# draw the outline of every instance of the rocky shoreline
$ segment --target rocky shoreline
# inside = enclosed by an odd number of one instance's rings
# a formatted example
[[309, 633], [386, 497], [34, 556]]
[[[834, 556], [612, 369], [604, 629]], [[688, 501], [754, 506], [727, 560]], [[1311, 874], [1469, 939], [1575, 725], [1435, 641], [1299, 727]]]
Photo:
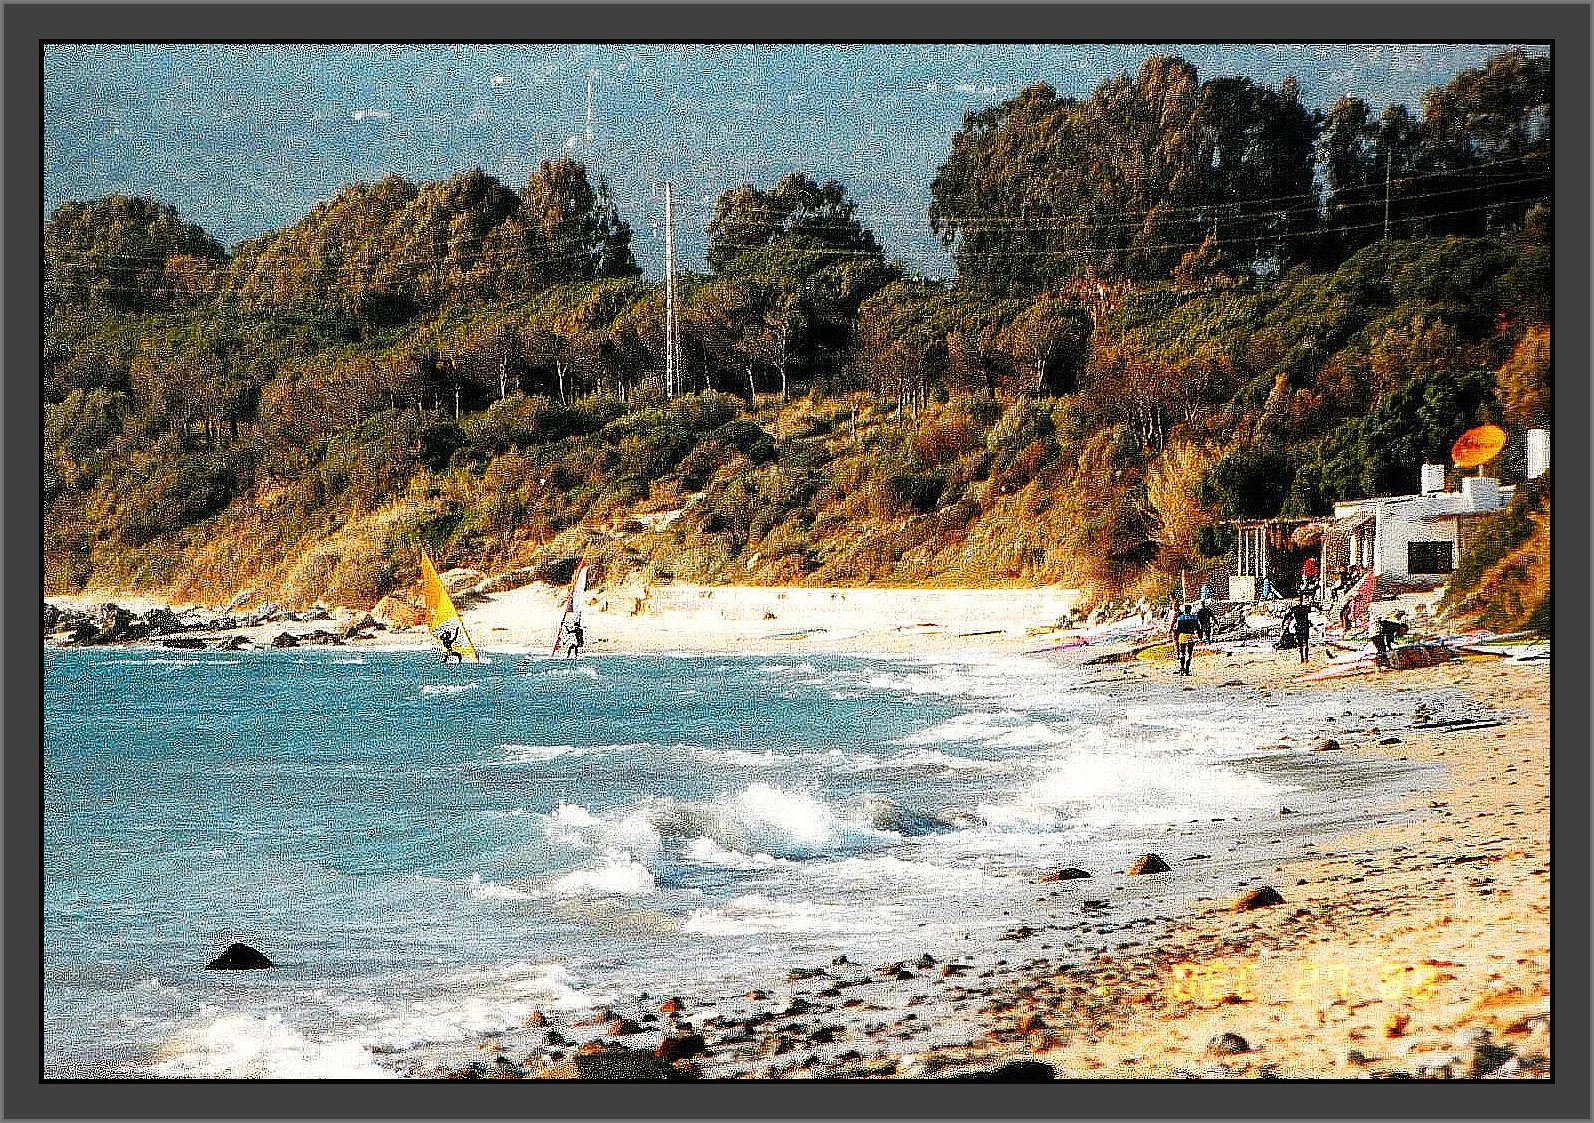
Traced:
[[[1197, 662], [1197, 678], [1181, 690], [1287, 692], [1311, 696], [1325, 719], [1279, 757], [1329, 783], [1334, 762], [1398, 761], [1433, 766], [1444, 780], [1404, 806], [1368, 817], [1369, 802], [1331, 822], [1286, 807], [1287, 824], [1258, 825], [1271, 848], [1237, 840], [1228, 861], [1214, 832], [1183, 849], [1158, 846], [1169, 871], [1130, 876], [1131, 852], [1113, 869], [1035, 871], [1036, 906], [966, 954], [904, 946], [892, 960], [855, 962], [844, 956], [781, 964], [763, 978], [676, 994], [669, 981], [581, 1016], [541, 1010], [518, 1029], [466, 1041], [387, 1051], [374, 1058], [398, 1078], [455, 1080], [911, 1079], [1028, 1080], [1083, 1078], [1545, 1079], [1549, 1074], [1549, 664], [1472, 659], [1355, 680], [1303, 682], [1295, 655], [1240, 647]], [[312, 644], [414, 647], [428, 642], [424, 626], [321, 606], [302, 612], [76, 603], [55, 598], [44, 607], [47, 645], [128, 644], [207, 648]], [[764, 635], [766, 603], [789, 607], [779, 591], [716, 591], [713, 598], [681, 590], [675, 608], [702, 644], [820, 649], [823, 628], [810, 641]], [[477, 597], [466, 618], [506, 643], [536, 642], [556, 591], [535, 586]], [[675, 618], [622, 610], [597, 625], [617, 638], [611, 650], [673, 648], [689, 634]], [[864, 650], [901, 635], [900, 621], [944, 618], [882, 599], [864, 625], [834, 646]], [[1169, 674], [1162, 665], [1133, 660], [1092, 669], [1128, 691]], [[1009, 605], [993, 645], [1018, 651], [1036, 642]], [[1267, 887], [1281, 900], [1235, 912], [1241, 897]], [[923, 624], [900, 642], [921, 650], [938, 640]], [[1200, 888], [1194, 870], [1210, 866], [1227, 880]], [[1136, 896], [1148, 897], [1139, 912], [1118, 907]], [[1035, 656], [1079, 660], [1076, 652]]]
[[[638, 994], [580, 1016], [536, 1011], [522, 1028], [462, 1042], [386, 1052], [375, 1059], [399, 1077], [439, 1080], [574, 1080], [876, 1079], [1030, 1081], [1061, 1079], [1544, 1079], [1550, 1075], [1547, 786], [1545, 668], [1488, 664], [1423, 669], [1399, 678], [1398, 720], [1376, 691], [1331, 716], [1338, 738], [1315, 737], [1295, 755], [1348, 764], [1398, 760], [1444, 766], [1445, 782], [1388, 811], [1292, 819], [1287, 826], [1253, 823], [1255, 836], [1199, 840], [1236, 854], [1203, 885], [1191, 873], [1213, 856], [1176, 849], [1112, 870], [1038, 871], [1036, 906], [994, 939], [955, 956], [911, 950], [898, 961], [859, 963], [847, 957], [786, 965], [763, 978], [698, 994]], [[1277, 660], [1264, 656], [1225, 670], [1258, 689], [1281, 689]], [[1528, 702], [1527, 711], [1494, 707], [1480, 718], [1476, 700], [1486, 682], [1499, 701]], [[1146, 909], [1124, 910], [1128, 895], [1144, 891]], [[1502, 781], [1490, 797], [1478, 790], [1486, 775]], [[1325, 762], [1323, 783], [1339, 783]]]

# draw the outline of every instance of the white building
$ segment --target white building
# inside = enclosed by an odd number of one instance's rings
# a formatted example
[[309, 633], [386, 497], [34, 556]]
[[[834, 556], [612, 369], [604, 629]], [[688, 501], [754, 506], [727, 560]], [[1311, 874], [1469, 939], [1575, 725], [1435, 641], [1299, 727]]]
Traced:
[[[1432, 474], [1425, 465], [1423, 494], [1384, 497], [1336, 503], [1328, 540], [1344, 540], [1346, 551], [1345, 563], [1371, 570], [1375, 575], [1399, 583], [1428, 584], [1441, 583], [1454, 571], [1457, 561], [1468, 548], [1479, 517], [1496, 513], [1510, 502], [1515, 488], [1488, 477], [1463, 477], [1459, 491], [1443, 491], [1443, 470]], [[1329, 565], [1341, 559], [1324, 559]]]

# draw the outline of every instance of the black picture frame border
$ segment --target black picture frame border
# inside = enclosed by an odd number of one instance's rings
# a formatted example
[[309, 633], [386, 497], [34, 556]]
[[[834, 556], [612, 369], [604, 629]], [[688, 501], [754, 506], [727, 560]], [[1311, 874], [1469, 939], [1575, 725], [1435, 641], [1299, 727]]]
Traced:
[[[1556, 1054], [1565, 1060], [1556, 1081], [1404, 1084], [1330, 1081], [1303, 1083], [1070, 1082], [1045, 1085], [987, 1085], [910, 1082], [619, 1084], [454, 1084], [334, 1082], [107, 1083], [39, 1081], [39, 992], [41, 663], [37, 620], [27, 608], [5, 613], [5, 1117], [9, 1118], [969, 1118], [1589, 1118], [1589, 1091], [1579, 1059], [1589, 1056], [1589, 724], [1588, 581], [1564, 581], [1556, 608], [1556, 623], [1583, 629], [1557, 653], [1553, 673], [1562, 681], [1555, 722], [1553, 850], [1557, 863], [1553, 921]], [[38, 348], [41, 194], [40, 43], [71, 40], [326, 41], [711, 41], [1552, 42], [1557, 113], [1555, 264], [1557, 305], [1575, 312], [1589, 305], [1589, 8], [1584, 4], [1140, 4], [954, 4], [777, 4], [384, 4], [339, 4], [7, 4], [4, 13], [6, 313], [3, 470], [6, 541], [4, 573], [11, 606], [29, 605], [42, 589]], [[1557, 395], [1564, 436], [1557, 450], [1564, 480], [1556, 540], [1580, 577], [1589, 541], [1589, 437], [1589, 340], [1574, 319], [1554, 341], [1564, 378]]]

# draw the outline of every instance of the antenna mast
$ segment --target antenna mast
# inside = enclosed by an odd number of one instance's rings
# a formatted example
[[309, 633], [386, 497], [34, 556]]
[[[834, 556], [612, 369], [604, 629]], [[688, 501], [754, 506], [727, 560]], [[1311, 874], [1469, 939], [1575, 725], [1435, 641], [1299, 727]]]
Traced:
[[666, 317], [665, 363], [665, 389], [668, 398], [674, 398], [679, 380], [677, 330], [675, 304], [675, 266], [673, 210], [673, 183], [667, 180], [663, 183], [665, 210]]

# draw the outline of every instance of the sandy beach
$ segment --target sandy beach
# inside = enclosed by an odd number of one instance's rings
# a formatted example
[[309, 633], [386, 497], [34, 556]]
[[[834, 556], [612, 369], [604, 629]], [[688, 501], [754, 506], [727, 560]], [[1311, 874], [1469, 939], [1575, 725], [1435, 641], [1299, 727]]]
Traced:
[[[1336, 820], [1281, 814], [1252, 837], [1215, 836], [1224, 853], [1190, 855], [1199, 839], [1169, 851], [1170, 871], [1131, 878], [1120, 868], [1062, 881], [1037, 868], [1035, 903], [999, 941], [945, 960], [905, 943], [895, 962], [771, 963], [769, 976], [723, 994], [680, 994], [665, 974], [655, 990], [583, 1017], [539, 1013], [522, 1030], [378, 1057], [393, 1074], [426, 1078], [923, 1078], [997, 1072], [1000, 1077], [1546, 1078], [1550, 1072], [1549, 662], [1481, 658], [1319, 682], [1302, 681], [1297, 655], [1253, 646], [1204, 654], [1184, 689], [1320, 698], [1321, 727], [1288, 731], [1278, 751], [1305, 772], [1400, 761], [1433, 777], [1401, 801], [1372, 803]], [[674, 586], [596, 591], [585, 610], [590, 654], [659, 651], [915, 653], [973, 649], [1076, 662], [1126, 644], [1047, 652], [1075, 598], [1066, 590], [725, 589]], [[551, 642], [563, 593], [542, 585], [462, 599], [463, 617], [484, 652], [538, 652]], [[1138, 682], [1172, 679], [1172, 664], [1134, 660], [1092, 668], [1105, 688], [1132, 694]], [[409, 648], [431, 642], [423, 627], [356, 642]], [[1237, 912], [1239, 897], [1266, 885], [1282, 902]], [[1083, 957], [1069, 950], [1091, 935], [1099, 952]], [[50, 598], [83, 606], [114, 597]]]

